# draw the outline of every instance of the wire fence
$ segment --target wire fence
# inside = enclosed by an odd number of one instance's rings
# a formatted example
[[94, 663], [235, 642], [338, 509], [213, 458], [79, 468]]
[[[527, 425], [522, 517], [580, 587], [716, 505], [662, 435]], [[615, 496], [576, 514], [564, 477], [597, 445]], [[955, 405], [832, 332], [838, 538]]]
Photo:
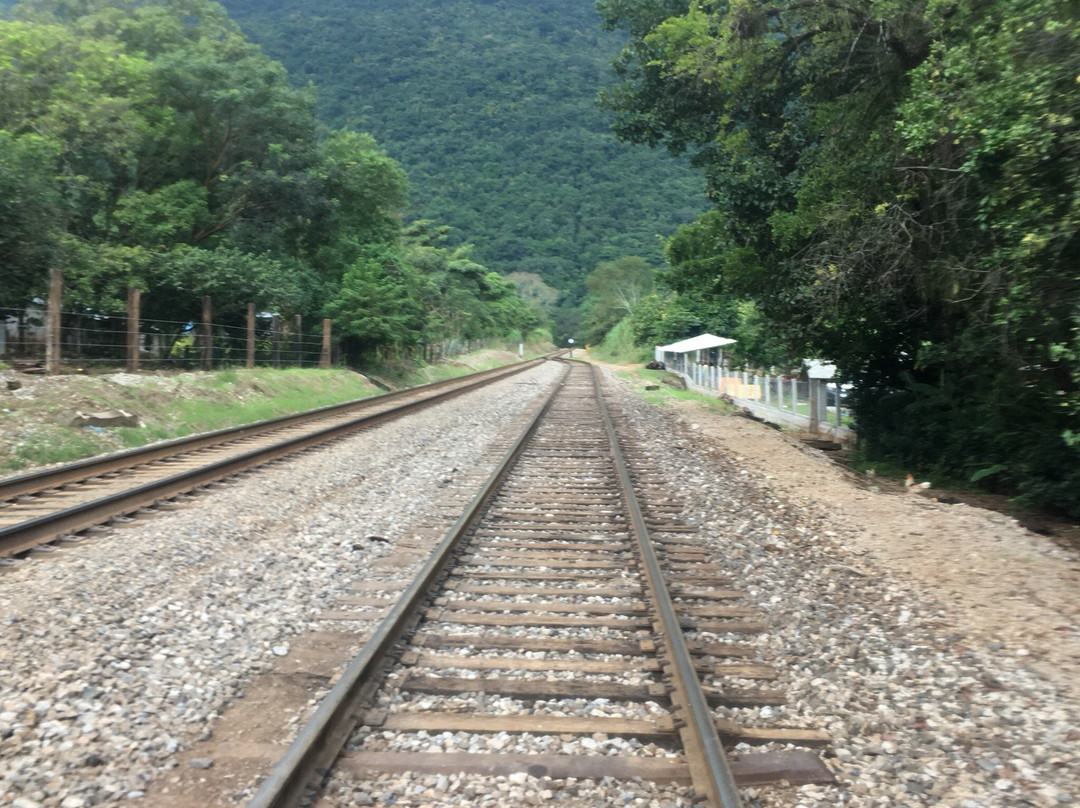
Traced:
[[[125, 314], [101, 314], [97, 312], [61, 310], [59, 343], [60, 361], [66, 365], [85, 366], [123, 366], [128, 360], [128, 320]], [[150, 369], [205, 367], [203, 327], [202, 322], [140, 319], [136, 340], [139, 366]], [[259, 314], [255, 316], [253, 361], [257, 366], [289, 366], [318, 367], [322, 356], [323, 340], [321, 324], [316, 329], [304, 330], [297, 319], [283, 319], [270, 314]], [[45, 307], [33, 304], [23, 309], [0, 308], [0, 359], [10, 363], [40, 364], [46, 359], [47, 332]], [[247, 324], [210, 323], [210, 364], [215, 367], [243, 366], [247, 363], [249, 336]]]
[[[789, 375], [758, 374], [752, 371], [736, 371], [714, 364], [692, 361], [688, 355], [682, 354], [667, 364], [667, 369], [680, 375], [690, 389], [710, 395], [728, 397], [740, 405], [752, 410], [757, 416], [774, 423], [784, 423], [799, 427], [811, 427], [838, 437], [851, 435], [852, 420], [847, 407], [848, 385], [833, 382], [800, 380]], [[815, 420], [813, 411], [815, 406], [812, 399], [818, 395]]]

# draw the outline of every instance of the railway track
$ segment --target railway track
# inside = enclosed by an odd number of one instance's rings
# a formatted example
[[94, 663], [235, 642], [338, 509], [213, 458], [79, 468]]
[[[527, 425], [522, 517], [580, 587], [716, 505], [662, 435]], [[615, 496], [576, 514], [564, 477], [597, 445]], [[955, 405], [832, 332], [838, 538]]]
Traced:
[[252, 424], [173, 440], [0, 480], [0, 563], [11, 563], [11, 557], [34, 550], [48, 552], [62, 543], [82, 540], [88, 532], [114, 521], [122, 521], [176, 506], [194, 491], [259, 466], [464, 393], [534, 367], [544, 358], [449, 380]]
[[[720, 808], [740, 806], [739, 784], [827, 782], [832, 777], [813, 753], [788, 747], [827, 744], [827, 735], [811, 729], [742, 726], [724, 716], [725, 708], [777, 704], [783, 695], [760, 687], [777, 672], [755, 660], [745, 636], [765, 629], [719, 559], [693, 535], [696, 529], [671, 518], [678, 507], [669, 494], [640, 501], [593, 369], [574, 363], [556, 393], [508, 451], [497, 470], [411, 581], [392, 574], [361, 581], [328, 620], [381, 621], [250, 803], [251, 808], [301, 805], [326, 778], [345, 791], [389, 774], [573, 778], [592, 781], [640, 779], [691, 786], [696, 797]], [[771, 751], [728, 758], [724, 744], [767, 744]], [[437, 790], [425, 791], [418, 805], [443, 799]]]

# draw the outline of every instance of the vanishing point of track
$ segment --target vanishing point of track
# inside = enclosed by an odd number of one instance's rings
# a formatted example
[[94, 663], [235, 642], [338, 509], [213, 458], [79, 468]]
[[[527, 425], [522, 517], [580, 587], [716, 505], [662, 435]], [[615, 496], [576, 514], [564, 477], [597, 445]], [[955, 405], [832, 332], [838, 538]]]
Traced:
[[177, 439], [0, 480], [0, 561], [25, 551], [53, 549], [49, 542], [79, 541], [79, 533], [116, 521], [170, 507], [198, 489], [265, 464], [472, 390], [536, 366], [543, 358], [454, 379], [248, 425]]
[[[673, 522], [665, 505], [641, 504], [594, 369], [573, 362], [562, 382], [504, 456], [503, 460], [412, 581], [367, 579], [354, 585], [364, 596], [343, 599], [344, 605], [380, 610], [385, 616], [250, 802], [250, 808], [297, 806], [333, 771], [338, 781], [402, 772], [479, 774], [651, 780], [692, 784], [696, 795], [715, 808], [740, 806], [737, 784], [823, 782], [830, 775], [809, 752], [774, 752], [728, 760], [721, 742], [823, 744], [828, 736], [813, 730], [744, 727], [713, 712], [715, 707], [775, 704], [783, 698], [775, 692], [701, 685], [701, 679], [768, 679], [776, 674], [767, 666], [741, 661], [751, 650], [732, 638], [764, 629], [748, 607], [727, 605], [741, 596], [709, 550], [690, 536], [694, 527]], [[479, 745], [486, 752], [406, 751], [385, 746], [383, 737], [412, 732], [422, 739], [445, 733], [491, 738], [529, 734], [557, 739], [556, 752], [503, 754], [504, 740]], [[600, 749], [597, 741], [613, 737], [630, 740], [616, 753]], [[610, 709], [574, 714], [573, 701], [610, 705]]]

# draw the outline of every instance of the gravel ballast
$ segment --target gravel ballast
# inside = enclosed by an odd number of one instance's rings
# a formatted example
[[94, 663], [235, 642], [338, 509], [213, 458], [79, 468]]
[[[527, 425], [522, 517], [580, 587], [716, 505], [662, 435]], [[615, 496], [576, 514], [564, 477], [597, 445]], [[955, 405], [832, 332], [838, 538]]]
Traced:
[[[208, 494], [189, 507], [23, 565], [0, 576], [0, 806], [71, 808], [141, 798], [150, 783], [175, 768], [181, 750], [209, 731], [250, 680], [288, 654], [291, 640], [322, 625], [314, 617], [418, 525], [446, 518], [429, 492], [444, 492], [465, 474], [477, 472], [497, 427], [510, 425], [560, 371], [552, 364], [494, 386], [481, 409], [468, 397], [292, 460]], [[1080, 804], [1080, 708], [1010, 648], [971, 642], [953, 629], [950, 609], [857, 551], [850, 526], [836, 523], [827, 511], [783, 498], [762, 471], [706, 443], [670, 412], [647, 405], [609, 373], [606, 385], [651, 473], [670, 482], [684, 521], [702, 527], [698, 536], [731, 565], [731, 574], [769, 621], [769, 632], [737, 641], [756, 644], [756, 660], [779, 667], [786, 705], [720, 713], [750, 726], [798, 726], [828, 730], [834, 741], [822, 752], [839, 785], [747, 789], [747, 808], [946, 806], [950, 808], [1060, 807]], [[522, 774], [505, 777], [386, 775], [363, 785], [333, 779], [322, 802], [327, 805], [593, 806], [624, 805], [670, 808], [692, 804], [685, 789], [632, 783], [554, 780]], [[434, 746], [469, 750], [473, 736], [445, 734]], [[520, 742], [530, 750], [562, 743], [538, 736]], [[431, 740], [412, 735], [399, 748], [432, 748]], [[186, 766], [215, 766], [212, 759], [194, 758]], [[389, 749], [400, 739], [379, 737]]]
[[739, 585], [767, 615], [769, 632], [757, 640], [758, 658], [781, 669], [776, 686], [788, 695], [787, 705], [724, 713], [747, 725], [812, 727], [827, 730], [834, 739], [823, 755], [838, 777], [839, 786], [746, 790], [750, 806], [821, 808], [828, 806], [946, 806], [960, 808], [1080, 805], [1080, 710], [1068, 695], [1025, 665], [1025, 658], [993, 643], [979, 647], [949, 629], [953, 619], [946, 606], [880, 567], [853, 546], [853, 527], [835, 523], [826, 510], [785, 500], [771, 486], [766, 469], [756, 469], [712, 446], [670, 411], [649, 406], [608, 371], [606, 385], [627, 418], [628, 430], [657, 475], [666, 479], [684, 502], [683, 519], [701, 527], [699, 536], [729, 562]]
[[242, 694], [246, 683], [289, 653], [290, 639], [318, 626], [315, 616], [419, 523], [433, 524], [445, 519], [435, 501], [464, 477], [481, 473], [497, 459], [485, 451], [562, 372], [555, 362], [457, 399], [269, 467], [204, 495], [181, 509], [29, 561], [0, 575], [0, 805], [76, 808], [143, 796], [150, 781], [176, 766], [178, 750], [213, 730], [214, 719]]

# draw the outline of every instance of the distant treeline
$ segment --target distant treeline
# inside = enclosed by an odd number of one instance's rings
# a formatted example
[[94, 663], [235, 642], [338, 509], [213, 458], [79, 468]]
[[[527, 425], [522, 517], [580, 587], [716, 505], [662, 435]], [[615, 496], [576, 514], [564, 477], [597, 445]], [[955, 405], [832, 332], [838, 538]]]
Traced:
[[356, 356], [379, 347], [408, 347], [449, 338], [473, 339], [534, 329], [543, 315], [517, 295], [515, 285], [470, 259], [468, 247], [445, 247], [448, 228], [425, 220], [402, 225], [408, 190], [405, 172], [368, 135], [345, 129], [326, 131], [316, 119], [314, 91], [294, 88], [283, 67], [250, 43], [220, 5], [204, 0], [26, 0], [0, 21], [0, 273], [0, 305], [18, 308], [44, 294], [49, 267], [63, 268], [68, 305], [101, 311], [123, 311], [128, 286], [143, 288], [144, 317], [163, 320], [197, 319], [203, 294], [293, 316], [332, 317], [347, 353]]

